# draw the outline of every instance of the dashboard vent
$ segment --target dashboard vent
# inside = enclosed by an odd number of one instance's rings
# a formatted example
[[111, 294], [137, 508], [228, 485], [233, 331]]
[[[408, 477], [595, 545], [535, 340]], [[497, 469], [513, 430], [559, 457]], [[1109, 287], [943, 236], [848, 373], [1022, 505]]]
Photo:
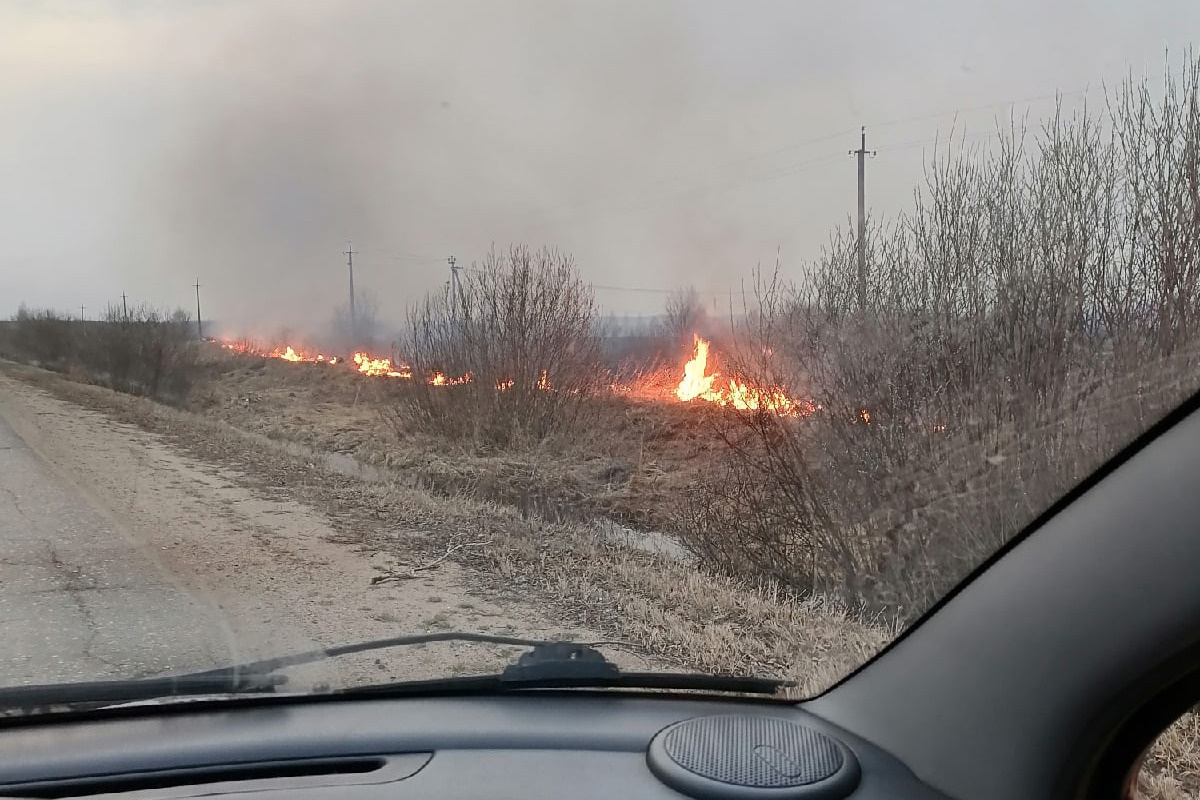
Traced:
[[648, 766], [659, 779], [676, 790], [702, 800], [769, 798], [794, 798], [798, 800], [838, 800], [851, 792], [858, 783], [859, 769], [853, 755], [842, 743], [815, 729], [776, 717], [743, 715], [720, 715], [689, 719], [675, 724], [659, 732], [652, 741], [647, 756]]
[[[373, 756], [342, 758], [289, 760], [191, 767], [165, 770], [78, 777], [32, 783], [0, 785], [0, 794], [30, 798], [70, 798], [104, 794], [148, 791], [177, 787], [189, 787], [221, 783], [268, 782], [275, 788], [276, 782], [297, 779], [359, 775], [378, 771], [388, 764], [388, 759]], [[317, 780], [316, 785], [329, 784], [330, 780]], [[311, 782], [302, 780], [297, 785], [303, 785]]]

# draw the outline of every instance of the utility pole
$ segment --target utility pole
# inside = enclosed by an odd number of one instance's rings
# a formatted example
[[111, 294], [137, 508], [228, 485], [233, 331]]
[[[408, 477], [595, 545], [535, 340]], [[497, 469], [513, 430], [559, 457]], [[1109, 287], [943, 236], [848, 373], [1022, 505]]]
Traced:
[[858, 272], [857, 279], [857, 298], [860, 311], [865, 311], [867, 304], [866, 232], [865, 191], [865, 158], [868, 154], [872, 156], [878, 155], [875, 151], [867, 151], [865, 140], [865, 125], [861, 129], [861, 141], [859, 150], [850, 150], [849, 154], [857, 156], [858, 176], [858, 226], [857, 249]]
[[123, 320], [127, 321], [128, 319], [127, 302], [126, 293], [123, 291], [121, 296], [122, 300]]
[[447, 259], [451, 272], [450, 295], [451, 293], [451, 309], [452, 319], [457, 319], [457, 314], [459, 290], [457, 258], [452, 254]]
[[81, 322], [86, 320], [85, 319], [85, 305], [81, 304], [80, 308], [81, 312], [80, 318]]
[[344, 253], [347, 257], [347, 261], [349, 276], [349, 303], [350, 333], [352, 342], [356, 340], [357, 333], [355, 303], [354, 277], [353, 268], [353, 256], [355, 252], [352, 247], [352, 242], [348, 241], [348, 248]]
[[197, 278], [194, 285], [196, 296], [197, 318], [197, 324], [198, 338], [203, 339], [202, 324], [200, 297], [200, 285]]

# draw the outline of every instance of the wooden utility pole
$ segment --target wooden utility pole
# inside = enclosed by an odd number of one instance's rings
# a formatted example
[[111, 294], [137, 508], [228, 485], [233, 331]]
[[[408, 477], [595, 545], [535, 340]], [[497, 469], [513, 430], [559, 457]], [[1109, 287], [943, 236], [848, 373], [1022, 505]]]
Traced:
[[350, 333], [352, 342], [356, 342], [357, 333], [355, 303], [354, 277], [353, 268], [353, 256], [355, 252], [352, 246], [352, 242], [348, 242], [348, 248], [344, 253], [347, 257], [347, 261], [349, 276], [349, 303]]
[[457, 259], [453, 254], [446, 259], [451, 271], [450, 294], [452, 319], [456, 319], [457, 315], [459, 288]]
[[865, 190], [865, 159], [867, 155], [876, 156], [876, 151], [867, 151], [865, 140], [865, 125], [861, 129], [861, 137], [860, 148], [856, 150], [850, 150], [849, 154], [857, 156], [858, 178], [858, 224], [857, 247], [857, 298], [860, 311], [865, 311], [867, 304], [866, 231]]
[[200, 285], [197, 278], [194, 285], [196, 296], [197, 318], [197, 324], [198, 338], [203, 339], [202, 322], [200, 298]]

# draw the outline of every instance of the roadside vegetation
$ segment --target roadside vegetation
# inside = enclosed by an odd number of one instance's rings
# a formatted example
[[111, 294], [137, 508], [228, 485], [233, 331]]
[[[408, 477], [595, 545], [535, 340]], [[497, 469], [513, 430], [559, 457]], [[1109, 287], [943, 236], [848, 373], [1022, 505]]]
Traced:
[[1110, 95], [1105, 111], [1061, 112], [1032, 132], [1014, 122], [989, 146], [972, 149], [949, 144], [935, 155], [912, 208], [893, 220], [870, 225], [865, 305], [856, 297], [857, 237], [840, 231], [800, 282], [760, 279], [737, 350], [743, 372], [765, 383], [801, 387], [821, 409], [803, 421], [769, 415], [732, 414], [720, 419], [723, 447], [695, 494], [705, 502], [688, 506], [678, 530], [706, 564], [729, 573], [779, 582], [802, 594], [825, 593], [912, 621], [1000, 545], [1200, 385], [1200, 64], [1194, 59], [1158, 93], [1147, 83], [1126, 83]]
[[[731, 326], [709, 319], [688, 289], [670, 297], [662, 330], [645, 343], [623, 342], [624, 358], [614, 358], [597, 334], [592, 295], [566, 254], [512, 247], [466, 269], [460, 292], [435, 295], [414, 308], [397, 354], [417, 379], [371, 380], [318, 365], [269, 364], [231, 357], [208, 370], [222, 379], [198, 394], [197, 404], [238, 424], [405, 473], [414, 484], [451, 496], [464, 494], [509, 504], [552, 521], [602, 519], [677, 540], [703, 569], [799, 597], [823, 596], [873, 617], [910, 623], [989, 554], [1200, 385], [1200, 61], [1190, 59], [1184, 72], [1153, 93], [1148, 82], [1129, 82], [1112, 92], [1103, 111], [1061, 112], [1034, 130], [1015, 122], [977, 149], [950, 143], [935, 155], [910, 210], [868, 228], [865, 302], [857, 290], [857, 242], [852, 232], [836, 231], [821, 258], [790, 283], [777, 272], [761, 274]], [[809, 404], [795, 416], [673, 399], [672, 391], [697, 329], [713, 337], [718, 371], [742, 375], [762, 393], [782, 391]], [[667, 401], [647, 402], [609, 389], [630, 378]]]
[[109, 306], [98, 321], [79, 320], [45, 309], [30, 310], [23, 305], [11, 321], [0, 324], [0, 356], [37, 365], [123, 392], [151, 397], [175, 404], [182, 404], [187, 400], [195, 379], [198, 348], [194, 327], [185, 311], [168, 312], [147, 306], [138, 306], [127, 311], [118, 306]]
[[[406, 486], [479, 512], [473, 523], [455, 516], [455, 532], [473, 525], [491, 533], [471, 542], [444, 538], [445, 553], [514, 585], [532, 586], [597, 620], [619, 608], [629, 635], [656, 651], [703, 668], [733, 669], [723, 649], [752, 638], [755, 666], [774, 665], [800, 649], [837, 666], [823, 680], [866, 658], [1062, 495], [1200, 386], [1200, 60], [1192, 57], [1159, 88], [1133, 80], [1111, 91], [1103, 108], [1059, 113], [1039, 126], [1013, 120], [985, 145], [968, 148], [952, 139], [935, 153], [909, 210], [868, 226], [865, 293], [858, 285], [858, 243], [853, 231], [835, 231], [822, 256], [791, 281], [782, 266], [758, 275], [739, 316], [723, 324], [709, 317], [691, 289], [670, 297], [661, 331], [611, 348], [598, 329], [593, 295], [568, 254], [515, 246], [464, 269], [461, 286], [417, 304], [394, 354], [415, 379], [367, 378], [346, 367], [273, 361], [195, 345], [184, 316], [144, 310], [87, 324], [28, 309], [0, 329], [0, 353], [125, 391], [180, 403], [236, 428], [354, 458]], [[670, 400], [697, 331], [713, 339], [721, 373], [741, 375], [764, 396], [781, 391], [807, 402], [795, 415]], [[1149, 798], [1200, 786], [1200, 741], [1191, 715], [1159, 740], [1141, 787]], [[674, 543], [667, 557], [616, 545], [612, 533]], [[668, 399], [652, 402], [611, 389], [631, 382]], [[405, 510], [374, 497], [377, 514], [399, 521]]]
[[429, 297], [410, 313], [408, 336], [399, 348], [417, 376], [438, 375], [457, 385], [447, 392], [444, 386], [418, 380], [401, 397], [395, 420], [485, 448], [554, 443], [579, 431], [589, 400], [600, 386], [604, 372], [593, 297], [569, 255], [515, 245], [505, 255], [493, 250], [483, 261], [467, 268], [458, 289]]

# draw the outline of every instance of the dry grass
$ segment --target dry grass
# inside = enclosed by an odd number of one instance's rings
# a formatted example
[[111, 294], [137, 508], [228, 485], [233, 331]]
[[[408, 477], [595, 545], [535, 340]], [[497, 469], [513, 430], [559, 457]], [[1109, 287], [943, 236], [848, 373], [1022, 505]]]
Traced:
[[[70, 381], [34, 368], [3, 365], [5, 372], [42, 387], [64, 399], [90, 406], [162, 435], [200, 457], [237, 466], [248, 483], [277, 496], [281, 492], [325, 509], [348, 544], [396, 554], [413, 566], [442, 555], [453, 535], [467, 529], [489, 539], [489, 548], [459, 550], [451, 558], [473, 569], [482, 591], [541, 604], [565, 623], [582, 623], [630, 645], [658, 663], [713, 672], [775, 674], [798, 681], [792, 697], [816, 695], [875, 654], [898, 633], [895, 624], [865, 620], [859, 612], [817, 594], [806, 599], [700, 571], [691, 566], [607, 541], [598, 527], [579, 523], [555, 524], [525, 516], [515, 507], [459, 495], [450, 498], [397, 482], [365, 483], [331, 471], [286, 447], [286, 430], [298, 417], [269, 432], [249, 432], [220, 419], [202, 416]], [[1189, 713], [1154, 742], [1138, 780], [1142, 800], [1172, 800], [1200, 796], [1200, 721]], [[353, 384], [331, 376], [312, 391], [331, 403], [351, 391]], [[376, 412], [367, 408], [341, 432], [367, 429]], [[307, 399], [285, 386], [276, 390], [301, 408]], [[267, 365], [262, 371], [279, 367], [282, 375], [296, 375], [296, 365]]]
[[473, 263], [454, 292], [429, 295], [411, 311], [406, 340], [399, 346], [419, 379], [438, 373], [449, 378], [467, 376], [451, 392], [416, 379], [394, 395], [394, 422], [404, 430], [436, 431], [446, 438], [488, 448], [534, 446], [549, 448], [569, 440], [590, 425], [588, 398], [601, 386], [602, 365], [593, 294], [567, 253], [514, 245], [504, 254], [493, 249], [481, 263]]
[[1182, 800], [1200, 797], [1200, 716], [1194, 713], [1187, 713], [1159, 736], [1147, 755], [1138, 778], [1137, 792], [1143, 800]]
[[554, 521], [587, 520], [600, 516], [648, 530], [666, 531], [679, 521], [672, 505], [687, 494], [701, 470], [703, 457], [720, 445], [707, 421], [712, 409], [633, 401], [619, 396], [593, 397], [590, 412], [603, 422], [553, 447], [512, 447], [501, 450], [481, 450], [471, 443], [447, 439], [435, 433], [388, 425], [395, 394], [408, 390], [407, 382], [365, 378], [347, 369], [234, 356], [220, 352], [208, 354], [202, 388], [193, 399], [193, 409], [275, 439], [299, 442], [322, 451], [344, 454], [371, 465], [396, 471], [409, 483], [449, 497], [462, 495], [504, 503]]
[[779, 277], [756, 283], [755, 300], [740, 327], [735, 367], [761, 390], [782, 384], [810, 398], [820, 410], [798, 424], [771, 415], [731, 414], [721, 434], [727, 446], [700, 495], [710, 501], [690, 511], [689, 542], [709, 565], [746, 578], [783, 583], [798, 591], [831, 594], [913, 620], [992, 552], [1200, 385], [1200, 59], [1189, 56], [1181, 77], [1170, 77], [1163, 94], [1131, 79], [1110, 97], [1105, 116], [1057, 113], [1034, 133], [1004, 132], [988, 150], [948, 147], [934, 156], [910, 207], [888, 226], [871, 224], [867, 245], [868, 293], [857, 292], [859, 241], [851, 231], [838, 232], [802, 281], [790, 284]]
[[798, 681], [797, 694], [810, 695], [823, 689], [874, 654], [896, 634], [894, 628], [861, 620], [852, 610], [818, 597], [802, 600], [732, 579], [700, 572], [693, 566], [618, 544], [606, 538], [603, 526], [577, 522], [553, 524], [535, 515], [524, 515], [516, 507], [461, 495], [448, 497], [405, 485], [393, 476], [382, 482], [364, 482], [327, 469], [311, 456], [296, 453], [280, 441], [213, 419], [71, 381], [35, 368], [2, 364], [6, 373], [47, 389], [58, 397], [92, 407], [161, 435], [204, 459], [227, 463], [243, 472], [248, 483], [276, 496], [281, 493], [324, 509], [349, 544], [395, 554], [414, 566], [444, 553], [451, 538], [465, 529], [490, 542], [487, 548], [463, 548], [452, 559], [474, 569], [482, 590], [540, 604], [566, 622], [583, 623], [632, 646], [660, 662], [706, 671], [771, 674], [790, 677]]
[[96, 382], [124, 392], [150, 396], [177, 404], [185, 401], [196, 375], [198, 347], [186, 311], [169, 312], [144, 305], [128, 310], [110, 305], [99, 320], [83, 321], [49, 310], [29, 310], [23, 305], [11, 321], [0, 323], [0, 356], [65, 372], [77, 379]]

